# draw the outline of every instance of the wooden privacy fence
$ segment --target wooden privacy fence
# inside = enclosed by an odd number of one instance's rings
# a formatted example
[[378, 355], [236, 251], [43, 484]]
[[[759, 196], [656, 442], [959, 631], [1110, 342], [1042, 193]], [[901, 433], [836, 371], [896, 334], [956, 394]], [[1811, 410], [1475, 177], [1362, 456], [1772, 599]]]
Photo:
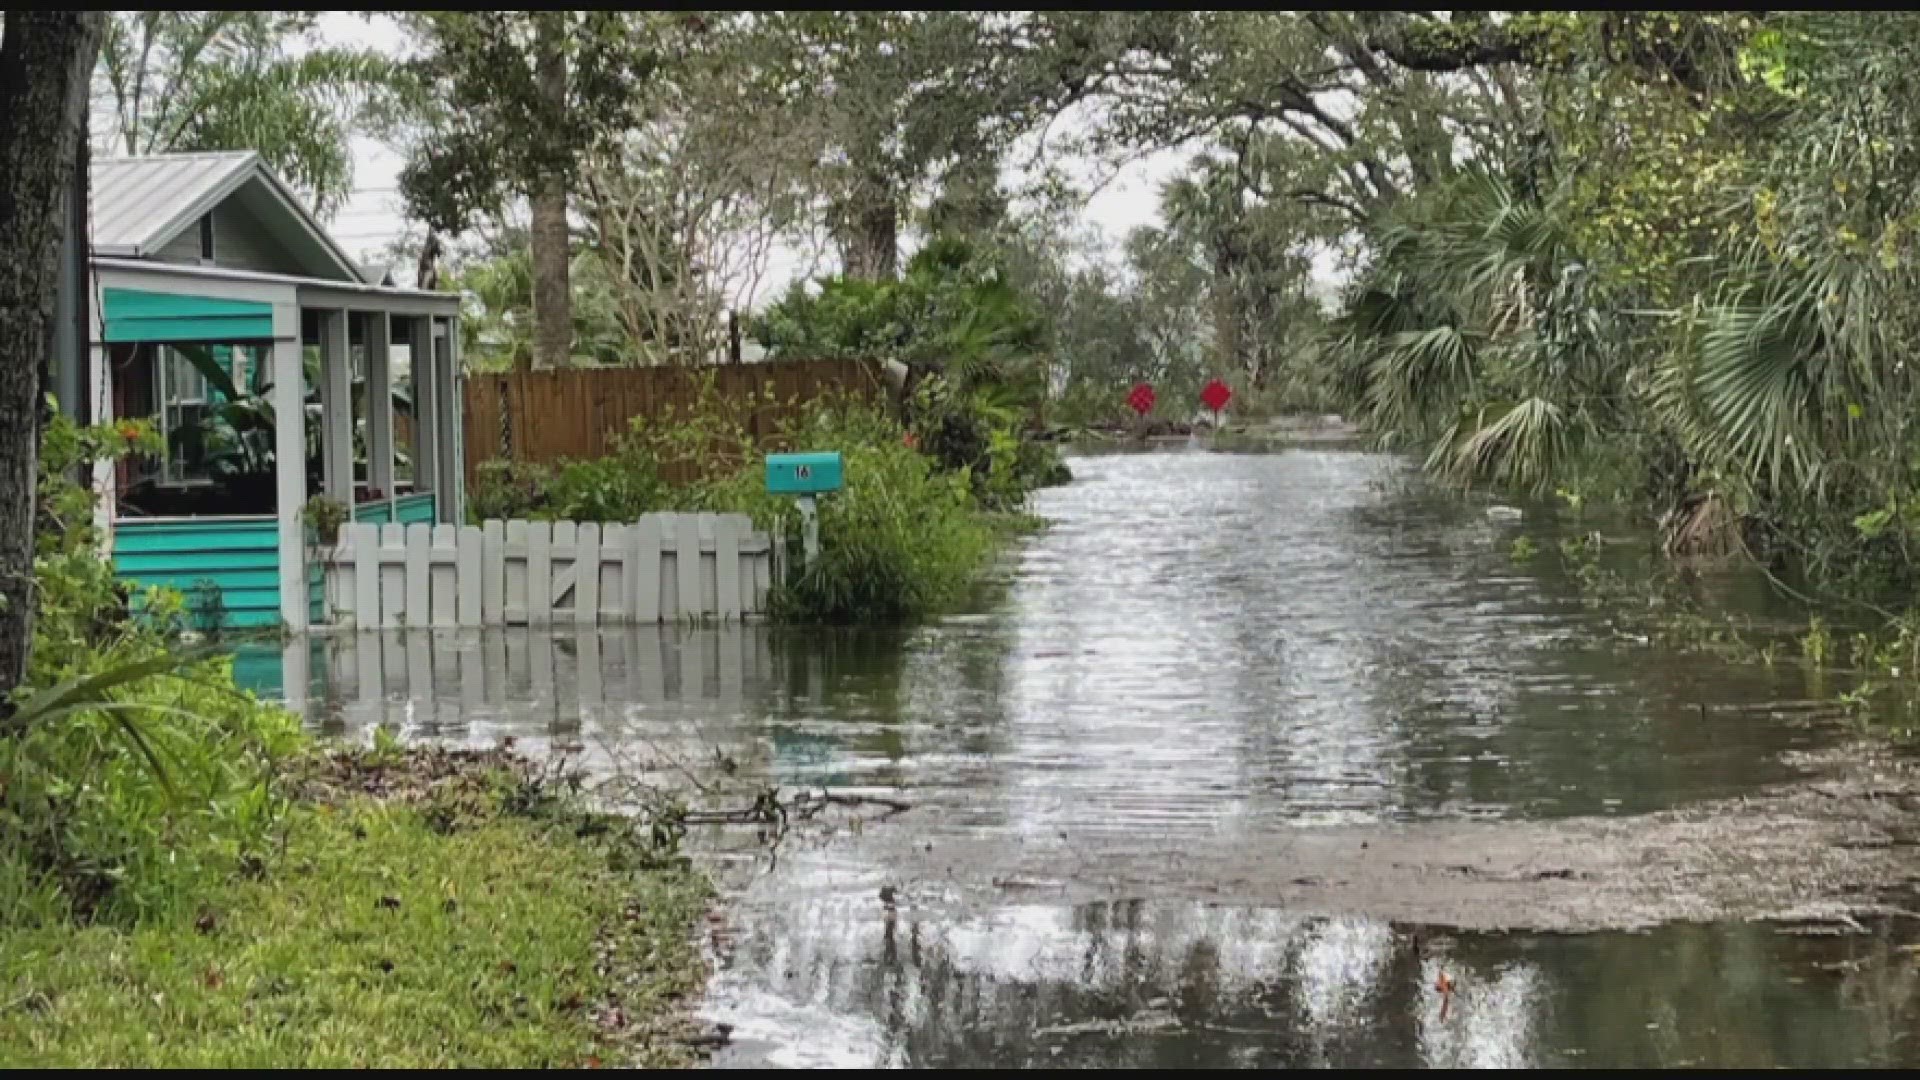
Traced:
[[[866, 360], [819, 360], [694, 367], [587, 368], [471, 374], [465, 379], [464, 404], [465, 467], [468, 485], [477, 483], [479, 465], [496, 459], [545, 464], [565, 459], [591, 459], [607, 455], [634, 418], [662, 418], [695, 408], [708, 378], [720, 400], [739, 409], [744, 426], [756, 439], [772, 435], [787, 418], [803, 414], [812, 402], [831, 393], [848, 393], [872, 400], [884, 395], [886, 384], [881, 364]], [[694, 477], [668, 476], [671, 481]]]
[[338, 543], [322, 551], [322, 622], [359, 628], [592, 625], [705, 619], [738, 620], [763, 616], [775, 571], [775, 545], [745, 515], [656, 513], [628, 525], [491, 519], [480, 526], [350, 523], [342, 527]]

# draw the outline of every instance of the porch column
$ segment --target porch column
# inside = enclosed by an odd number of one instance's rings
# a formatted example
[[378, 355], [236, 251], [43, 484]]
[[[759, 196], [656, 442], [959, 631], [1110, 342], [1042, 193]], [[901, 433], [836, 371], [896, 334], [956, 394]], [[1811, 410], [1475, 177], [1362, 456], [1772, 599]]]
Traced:
[[407, 318], [413, 403], [413, 477], [416, 492], [437, 491], [439, 471], [438, 461], [437, 402], [438, 398], [433, 359], [434, 345], [431, 316], [416, 316]]
[[[90, 481], [94, 496], [93, 521], [103, 557], [110, 558], [112, 551], [112, 528], [117, 508], [117, 471], [114, 462], [108, 459], [98, 459], [92, 463]], [[89, 360], [93, 401], [81, 404], [85, 411], [80, 414], [88, 424], [101, 424], [113, 419], [113, 389], [108, 347], [102, 343], [91, 344]]]
[[454, 435], [452, 444], [454, 448], [452, 456], [454, 463], [450, 488], [452, 494], [453, 512], [452, 522], [457, 525], [466, 524], [466, 491], [465, 484], [466, 457], [464, 423], [465, 401], [464, 387], [466, 382], [462, 349], [459, 317], [448, 318], [451, 365], [451, 385], [449, 423]]
[[437, 520], [444, 523], [460, 524], [458, 501], [460, 477], [463, 468], [458, 437], [458, 415], [460, 404], [455, 354], [454, 327], [451, 320], [435, 319], [435, 386], [437, 453], [439, 468], [436, 486]]
[[304, 631], [308, 626], [308, 592], [302, 515], [306, 499], [306, 461], [304, 372], [300, 309], [297, 304], [274, 304], [272, 362], [272, 403], [275, 420], [276, 511], [278, 519], [281, 617], [288, 631]]
[[351, 381], [347, 311], [335, 310], [321, 313], [320, 328], [322, 456], [325, 494], [349, 508], [353, 507], [355, 499]]
[[367, 349], [367, 436], [370, 484], [390, 503], [394, 497], [394, 437], [390, 353], [391, 333], [388, 312], [366, 313], [364, 331]]

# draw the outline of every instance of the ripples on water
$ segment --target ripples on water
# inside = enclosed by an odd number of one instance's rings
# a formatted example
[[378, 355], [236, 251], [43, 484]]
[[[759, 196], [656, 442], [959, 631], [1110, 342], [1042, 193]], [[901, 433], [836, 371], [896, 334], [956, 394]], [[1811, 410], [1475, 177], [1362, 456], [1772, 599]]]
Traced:
[[[1809, 949], [1891, 951], [1892, 937], [1812, 945], [1753, 926], [1671, 928], [1648, 935], [1444, 935], [1362, 919], [1302, 918], [1222, 887], [1218, 906], [1144, 895], [1085, 905], [1050, 900], [1045, 880], [1009, 887], [988, 863], [951, 868], [941, 880], [901, 880], [888, 844], [960, 841], [1060, 856], [1059, 872], [1101, 881], [1101, 851], [1170, 860], [1199, 847], [1259, 853], [1287, 832], [1329, 824], [1633, 814], [1737, 794], [1790, 776], [1782, 752], [1819, 746], [1834, 733], [1776, 720], [1703, 718], [1700, 706], [1800, 696], [1792, 677], [1609, 648], [1604, 624], [1546, 559], [1519, 568], [1506, 555], [1520, 525], [1426, 490], [1399, 460], [1357, 452], [1296, 451], [1272, 455], [1175, 453], [1077, 458], [1075, 483], [1039, 497], [1052, 527], [1010, 556], [1003, 593], [981, 612], [910, 632], [780, 634], [756, 628], [364, 639], [332, 646], [315, 721], [336, 731], [388, 722], [416, 736], [485, 743], [498, 737], [696, 755], [718, 745], [775, 782], [902, 789], [918, 809], [877, 831], [787, 853], [774, 870], [721, 862], [736, 946], [717, 972], [708, 1012], [737, 1026], [738, 1047], [721, 1062], [832, 1065], [1196, 1065], [1833, 1064], [1904, 1059], [1895, 1031], [1911, 1017], [1911, 978], [1864, 991], [1849, 977], [1795, 982]], [[1443, 969], [1459, 982], [1444, 1019], [1433, 983]], [[902, 888], [897, 910], [875, 899], [882, 883]]]

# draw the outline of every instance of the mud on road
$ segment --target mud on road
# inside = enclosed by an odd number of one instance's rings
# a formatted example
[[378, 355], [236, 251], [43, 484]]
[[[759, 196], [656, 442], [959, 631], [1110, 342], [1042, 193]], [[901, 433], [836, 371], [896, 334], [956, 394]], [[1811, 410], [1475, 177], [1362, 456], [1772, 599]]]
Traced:
[[1266, 833], [1257, 843], [1212, 845], [1186, 836], [1178, 845], [1108, 839], [1070, 843], [1061, 838], [957, 837], [948, 831], [929, 844], [916, 829], [913, 813], [901, 816], [867, 839], [901, 896], [950, 905], [981, 891], [1071, 904], [1104, 899], [1201, 899], [1279, 907], [1302, 915], [1353, 916], [1458, 929], [1563, 932], [1640, 929], [1676, 921], [1781, 920], [1843, 923], [1856, 917], [1905, 911], [1901, 897], [1920, 881], [1920, 767], [1874, 746], [1862, 745], [1798, 758], [1814, 777], [1735, 798], [1635, 816], [1313, 827]]

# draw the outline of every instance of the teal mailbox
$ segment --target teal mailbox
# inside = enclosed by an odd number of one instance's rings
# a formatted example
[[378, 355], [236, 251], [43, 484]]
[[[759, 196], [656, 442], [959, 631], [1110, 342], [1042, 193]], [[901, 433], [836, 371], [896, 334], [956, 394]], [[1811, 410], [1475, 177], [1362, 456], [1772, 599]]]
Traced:
[[808, 496], [837, 492], [843, 488], [843, 467], [841, 454], [837, 452], [807, 452], [801, 453], [769, 454], [766, 459], [766, 489], [773, 494]]

